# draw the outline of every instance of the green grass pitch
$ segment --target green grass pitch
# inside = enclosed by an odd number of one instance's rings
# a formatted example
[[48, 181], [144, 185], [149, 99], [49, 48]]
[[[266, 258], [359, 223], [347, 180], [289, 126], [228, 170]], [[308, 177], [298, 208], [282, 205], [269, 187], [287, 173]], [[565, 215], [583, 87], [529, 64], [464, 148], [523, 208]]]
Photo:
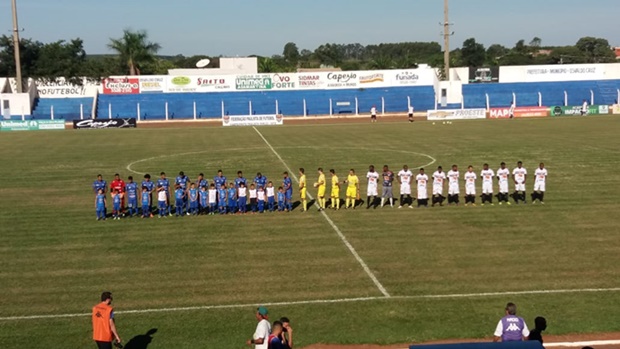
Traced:
[[[387, 209], [326, 212], [392, 298], [385, 298], [325, 218], [314, 209], [306, 213], [194, 217], [96, 222], [91, 184], [99, 172], [110, 182], [115, 172], [141, 178], [137, 173], [166, 171], [173, 178], [181, 169], [193, 179], [202, 171], [210, 180], [221, 167], [229, 179], [241, 168], [248, 178], [261, 171], [278, 186], [285, 166], [253, 128], [196, 128], [0, 133], [0, 348], [93, 347], [89, 316], [16, 320], [9, 317], [89, 313], [103, 289], [114, 292], [118, 328], [124, 342], [153, 328], [158, 330], [148, 348], [242, 348], [255, 327], [252, 306], [139, 313], [122, 313], [131, 310], [362, 298], [369, 300], [316, 304], [282, 304], [269, 307], [272, 318], [291, 317], [298, 347], [319, 343], [405, 343], [448, 338], [490, 337], [507, 301], [514, 301], [531, 327], [535, 316], [547, 316], [550, 334], [617, 331], [617, 315], [620, 310], [620, 291], [503, 295], [470, 295], [479, 293], [620, 288], [620, 253], [619, 205], [620, 118], [608, 117], [454, 122], [451, 126], [428, 122], [266, 127], [257, 128], [291, 169], [306, 167], [309, 183], [316, 182], [316, 168], [335, 169], [343, 177], [351, 166], [363, 178], [369, 164], [389, 164], [394, 171], [406, 164], [414, 170], [425, 164], [430, 175], [437, 165], [474, 165], [477, 173], [487, 161], [495, 171], [503, 160], [512, 168], [521, 159], [530, 173], [529, 192], [532, 188], [531, 174], [541, 160], [546, 163], [549, 173], [545, 206], [446, 207], [410, 210]], [[470, 294], [465, 297], [428, 298], [424, 296]]]

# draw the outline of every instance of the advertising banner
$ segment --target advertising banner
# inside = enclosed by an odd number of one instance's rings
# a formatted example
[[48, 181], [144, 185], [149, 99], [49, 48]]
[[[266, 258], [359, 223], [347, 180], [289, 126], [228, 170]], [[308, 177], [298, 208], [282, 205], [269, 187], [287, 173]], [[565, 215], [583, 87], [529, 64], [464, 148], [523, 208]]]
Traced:
[[575, 64], [571, 65], [551, 65], [529, 66], [506, 66], [500, 68], [500, 83], [533, 82], [548, 82], [571, 81], [602, 80], [606, 78], [606, 73], [607, 65], [603, 64]]
[[298, 82], [297, 78], [297, 74], [285, 73], [281, 73], [279, 74], [275, 74], [271, 76], [272, 82], [272, 89], [283, 90], [293, 90], [297, 89]]
[[236, 90], [241, 90], [245, 91], [250, 90], [271, 90], [273, 87], [273, 83], [271, 75], [265, 74], [258, 74], [254, 75], [241, 75], [236, 77], [235, 82], [235, 86]]
[[427, 120], [433, 121], [456, 120], [484, 119], [486, 118], [486, 109], [455, 109], [453, 110], [431, 110], [427, 111]]
[[56, 98], [77, 97], [81, 97], [85, 95], [85, 85], [80, 86], [71, 83], [67, 81], [63, 78], [58, 78], [58, 79], [51, 81], [40, 80], [36, 81], [37, 89], [38, 94], [40, 98]]
[[118, 128], [137, 128], [136, 118], [114, 118], [112, 119], [97, 119], [75, 120], [73, 122], [73, 129], [95, 129]]
[[[539, 117], [545, 117], [549, 116], [550, 107], [516, 107], [514, 111], [514, 118]], [[503, 108], [491, 108], [489, 111], [489, 118], [510, 118], [510, 107], [505, 107]]]
[[278, 125], [283, 125], [283, 115], [278, 114], [276, 115], [226, 115], [222, 117], [222, 122], [223, 126], [255, 126]]
[[[551, 116], [582, 116], [582, 106], [555, 106], [551, 108]], [[609, 105], [589, 105], [587, 110], [586, 115], [604, 115], [609, 114]]]
[[327, 81], [327, 88], [337, 89], [346, 88], [355, 88], [359, 87], [358, 82], [358, 77], [357, 73], [353, 72], [331, 72], [326, 75]]
[[138, 77], [134, 77], [130, 78], [108, 78], [104, 80], [103, 87], [103, 94], [136, 94], [140, 93], [140, 82]]
[[163, 93], [165, 90], [165, 86], [166, 82], [164, 76], [140, 76], [139, 79], [140, 86], [139, 87], [140, 93]]
[[614, 104], [612, 108], [612, 113], [615, 114], [620, 114], [620, 104]]
[[327, 84], [327, 73], [301, 73], [297, 75], [298, 82], [297, 85], [298, 89], [324, 89]]
[[362, 87], [367, 86], [372, 87], [376, 85], [385, 86], [386, 84], [386, 78], [384, 73], [382, 72], [368, 72], [364, 73], [360, 73], [359, 78], [358, 76], [360, 86]]
[[18, 120], [2, 120], [0, 123], [0, 131], [24, 131], [47, 130], [65, 130], [65, 120], [28, 120], [24, 121]]
[[499, 83], [499, 71], [500, 73], [499, 67], [481, 68], [469, 67], [469, 83]]
[[166, 77], [166, 92], [175, 93], [209, 92], [215, 92], [234, 91], [234, 76], [214, 76], [206, 75], [204, 76], [170, 76]]

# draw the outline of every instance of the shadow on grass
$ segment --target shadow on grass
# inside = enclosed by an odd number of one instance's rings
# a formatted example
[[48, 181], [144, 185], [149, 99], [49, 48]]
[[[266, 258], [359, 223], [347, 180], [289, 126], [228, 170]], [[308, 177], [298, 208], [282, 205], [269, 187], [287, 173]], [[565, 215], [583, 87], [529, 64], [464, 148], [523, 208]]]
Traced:
[[152, 335], [156, 333], [158, 329], [154, 328], [143, 334], [138, 335], [130, 339], [124, 347], [126, 349], [147, 349], [149, 345], [153, 339]]

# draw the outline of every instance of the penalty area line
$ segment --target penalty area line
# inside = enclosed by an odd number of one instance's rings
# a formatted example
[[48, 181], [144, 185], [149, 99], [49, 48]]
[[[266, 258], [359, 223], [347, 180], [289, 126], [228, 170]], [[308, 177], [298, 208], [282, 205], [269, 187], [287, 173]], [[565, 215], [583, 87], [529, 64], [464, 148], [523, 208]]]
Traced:
[[[278, 302], [237, 304], [219, 305], [190, 306], [186, 307], [157, 308], [145, 309], [125, 310], [115, 311], [116, 314], [140, 314], [191, 311], [246, 308], [251, 308], [259, 305], [270, 306], [285, 306], [306, 305], [347, 303], [377, 301], [436, 299], [482, 298], [527, 295], [561, 294], [578, 293], [592, 293], [619, 292], [620, 288], [586, 288], [584, 289], [567, 289], [545, 290], [515, 291], [478, 293], [449, 294], [441, 295], [421, 295], [399, 296], [385, 297], [381, 296], [333, 299]], [[0, 317], [0, 321], [36, 320], [37, 319], [52, 319], [71, 318], [92, 316], [92, 313], [74, 313], [70, 314], [56, 314]]]
[[[389, 293], [377, 278], [351, 244], [343, 233], [328, 215], [324, 211], [320, 211], [322, 215], [354, 257], [384, 297], [390, 297]], [[280, 155], [257, 128], [253, 126], [253, 128], [263, 141], [289, 172], [290, 176], [299, 184], [299, 179]], [[306, 195], [312, 200], [315, 199], [309, 194]]]

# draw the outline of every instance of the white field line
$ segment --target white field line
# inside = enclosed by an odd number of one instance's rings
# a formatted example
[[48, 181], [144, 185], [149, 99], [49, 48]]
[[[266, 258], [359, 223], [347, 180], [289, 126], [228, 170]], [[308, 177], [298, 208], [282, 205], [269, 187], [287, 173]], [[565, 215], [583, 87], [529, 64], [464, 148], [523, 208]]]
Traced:
[[[251, 308], [259, 305], [270, 306], [289, 306], [302, 305], [327, 304], [378, 301], [438, 299], [481, 298], [503, 296], [533, 295], [554, 294], [581, 293], [592, 293], [619, 292], [620, 288], [589, 288], [585, 289], [569, 289], [547, 290], [515, 291], [478, 293], [433, 295], [419, 295], [386, 297], [382, 296], [333, 299], [313, 300], [265, 303], [259, 304], [252, 303], [242, 304], [212, 305], [181, 307], [159, 308], [114, 311], [117, 314], [135, 314], [158, 313], [191, 311], [246, 308]], [[68, 314], [59, 314], [15, 316], [0, 317], [0, 321], [8, 321], [48, 319], [70, 318], [91, 316], [91, 313], [72, 313]]]
[[620, 345], [620, 340], [596, 340], [598, 341], [593, 341], [571, 342], [545, 343], [544, 342], [544, 347], [548, 348], [551, 347], [576, 347], [580, 348], [588, 346], [592, 347], [601, 346]]
[[[386, 297], [390, 297], [390, 295], [385, 288], [379, 281], [367, 265], [341, 231], [324, 211], [320, 211], [322, 215], [334, 230], [348, 249], [358, 262], [382, 294]], [[257, 128], [252, 127], [270, 149], [276, 157], [277, 157], [287, 170], [292, 178], [299, 184], [299, 180], [293, 171]], [[310, 194], [306, 195], [312, 200], [313, 198]]]

